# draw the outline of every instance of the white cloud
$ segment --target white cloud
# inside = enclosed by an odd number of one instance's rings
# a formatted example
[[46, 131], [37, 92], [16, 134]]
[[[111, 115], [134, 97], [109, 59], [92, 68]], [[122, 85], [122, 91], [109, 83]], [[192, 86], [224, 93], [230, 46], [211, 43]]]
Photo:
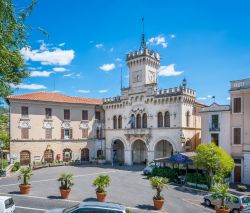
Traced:
[[175, 68], [175, 64], [171, 64], [166, 66], [161, 66], [159, 69], [159, 76], [177, 76], [182, 74], [184, 72], [182, 71], [176, 71]]
[[213, 98], [213, 96], [212, 95], [208, 95], [205, 97], [198, 97], [197, 100], [208, 100]]
[[58, 93], [61, 93], [63, 91], [58, 90], [54, 90], [50, 92]]
[[108, 51], [113, 52], [114, 50], [114, 48], [110, 48], [110, 50]]
[[95, 47], [98, 48], [102, 48], [104, 46], [101, 42], [100, 44], [96, 44]]
[[54, 66], [53, 71], [58, 72], [63, 72], [67, 71], [67, 69], [63, 67], [55, 67]]
[[69, 74], [62, 75], [65, 77], [72, 77], [73, 75], [73, 73], [69, 73]]
[[98, 91], [100, 93], [107, 93], [108, 91], [108, 89], [103, 89]]
[[46, 44], [42, 41], [39, 43], [41, 43], [40, 48], [35, 50], [31, 50], [30, 48], [22, 48], [21, 51], [20, 51], [26, 61], [32, 60], [31, 61], [39, 62], [44, 65], [67, 65], [71, 63], [75, 56], [74, 54], [74, 50], [63, 50], [59, 48], [52, 48], [52, 50], [50, 50], [49, 51], [48, 46], [51, 46], [51, 44]]
[[48, 77], [54, 72], [44, 71], [32, 71], [30, 74], [31, 77]]
[[98, 68], [100, 68], [100, 69], [106, 72], [108, 72], [114, 69], [115, 68], [115, 64], [113, 63], [109, 64], [104, 64]]
[[123, 60], [120, 58], [116, 58], [115, 61], [120, 62]]
[[172, 39], [176, 38], [176, 35], [175, 34], [171, 34], [168, 36]]
[[162, 35], [158, 35], [158, 36], [150, 38], [148, 41], [148, 43], [150, 43], [152, 45], [160, 45], [164, 48], [166, 48], [168, 44], [165, 37]]
[[231, 97], [227, 97], [227, 100], [231, 100]]
[[59, 46], [61, 47], [65, 45], [65, 43], [60, 43]]
[[46, 89], [47, 87], [43, 85], [37, 84], [26, 84], [22, 83], [18, 85], [15, 85], [11, 84], [10, 86], [13, 88], [22, 89], [35, 90], [42, 89]]
[[78, 91], [77, 89], [77, 92], [82, 93], [90, 93], [90, 90], [79, 89]]

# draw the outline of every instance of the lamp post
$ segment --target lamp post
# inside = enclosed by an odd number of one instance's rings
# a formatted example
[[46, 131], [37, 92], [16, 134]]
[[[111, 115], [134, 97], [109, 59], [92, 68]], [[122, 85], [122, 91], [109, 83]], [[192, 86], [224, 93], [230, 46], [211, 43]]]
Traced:
[[2, 140], [0, 140], [0, 144], [1, 158], [1, 177], [3, 173], [3, 148], [4, 144]]

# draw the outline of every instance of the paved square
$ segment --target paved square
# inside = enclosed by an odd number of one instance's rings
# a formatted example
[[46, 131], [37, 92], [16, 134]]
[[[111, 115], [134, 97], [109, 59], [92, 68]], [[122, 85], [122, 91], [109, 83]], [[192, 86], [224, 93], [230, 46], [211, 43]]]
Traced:
[[[155, 193], [146, 177], [142, 175], [142, 166], [124, 167], [114, 167], [108, 166], [96, 167], [87, 165], [85, 166], [70, 166], [47, 168], [33, 171], [33, 175], [31, 181], [32, 186], [31, 193], [27, 196], [19, 194], [17, 175], [9, 178], [4, 178], [0, 180], [0, 194], [4, 195], [9, 194], [13, 197], [20, 212], [43, 212], [48, 209], [54, 208], [71, 206], [81, 201], [96, 200], [95, 189], [92, 185], [93, 180], [100, 174], [108, 174], [111, 179], [111, 184], [108, 190], [107, 202], [111, 202], [120, 203], [132, 208], [133, 212], [154, 212], [152, 198]], [[169, 186], [169, 189], [163, 192], [166, 201], [162, 212], [177, 213], [214, 212], [210, 209], [205, 208], [200, 204], [202, 201], [202, 194], [193, 191], [187, 190], [177, 186]], [[74, 185], [68, 200], [61, 200], [60, 197], [58, 177], [62, 172], [74, 174]]]

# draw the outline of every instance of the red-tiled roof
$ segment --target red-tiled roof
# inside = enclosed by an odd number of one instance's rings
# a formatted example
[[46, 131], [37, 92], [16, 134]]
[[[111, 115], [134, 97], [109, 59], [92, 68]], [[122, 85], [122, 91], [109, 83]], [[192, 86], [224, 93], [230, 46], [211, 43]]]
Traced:
[[64, 103], [83, 104], [99, 105], [102, 104], [102, 100], [101, 99], [87, 98], [82, 97], [68, 96], [61, 94], [53, 92], [33, 92], [35, 93], [31, 93], [16, 95], [11, 95], [6, 98], [9, 100], [19, 100], [38, 101], [51, 102]]

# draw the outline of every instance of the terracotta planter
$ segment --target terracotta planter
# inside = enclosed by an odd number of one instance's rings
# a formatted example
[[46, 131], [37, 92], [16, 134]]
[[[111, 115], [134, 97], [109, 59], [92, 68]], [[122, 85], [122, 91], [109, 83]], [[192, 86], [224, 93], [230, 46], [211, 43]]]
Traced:
[[101, 202], [105, 202], [105, 197], [106, 199], [107, 192], [101, 193], [96, 192], [97, 198], [98, 201]]
[[23, 194], [28, 194], [30, 191], [31, 186], [29, 183], [28, 185], [24, 185], [20, 184], [19, 186], [20, 190], [20, 193]]
[[217, 207], [216, 208], [216, 213], [229, 213], [230, 211], [230, 209], [221, 209]]
[[62, 199], [67, 199], [69, 196], [71, 189], [66, 189], [68, 190], [62, 189], [60, 187], [60, 191]]
[[153, 199], [154, 203], [154, 206], [156, 210], [158, 210], [162, 209], [164, 202], [164, 200], [159, 200]]

